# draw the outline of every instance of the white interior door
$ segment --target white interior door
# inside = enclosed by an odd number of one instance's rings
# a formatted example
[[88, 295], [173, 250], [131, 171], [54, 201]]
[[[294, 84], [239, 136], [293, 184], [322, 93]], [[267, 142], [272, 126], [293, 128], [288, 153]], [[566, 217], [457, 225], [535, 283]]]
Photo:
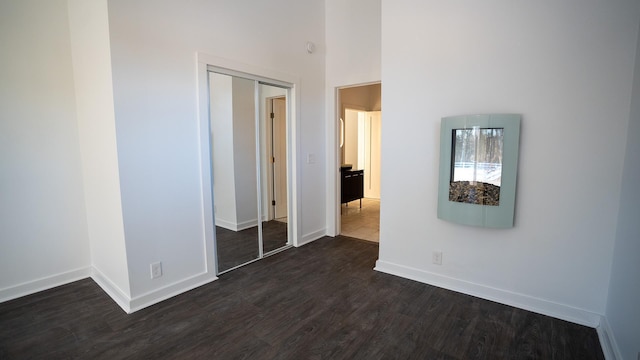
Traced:
[[273, 189], [274, 193], [275, 206], [274, 211], [276, 219], [283, 219], [287, 217], [287, 185], [286, 150], [286, 102], [285, 98], [277, 98], [273, 100], [273, 123], [272, 127], [273, 131], [273, 163], [274, 185]]
[[363, 140], [364, 146], [361, 154], [362, 162], [364, 166], [364, 197], [369, 198], [380, 199], [380, 153], [381, 133], [381, 111], [371, 111], [369, 112], [364, 112]]
[[364, 111], [345, 109], [345, 133], [344, 137], [345, 159], [345, 163], [353, 165], [354, 169], [364, 170], [364, 198], [380, 199], [380, 158], [381, 153], [380, 149], [381, 139], [381, 111]]
[[353, 166], [353, 169], [358, 169], [358, 145], [359, 141], [358, 134], [359, 133], [358, 128], [359, 121], [358, 119], [360, 111], [349, 109], [345, 109], [344, 130], [344, 164], [349, 164]]

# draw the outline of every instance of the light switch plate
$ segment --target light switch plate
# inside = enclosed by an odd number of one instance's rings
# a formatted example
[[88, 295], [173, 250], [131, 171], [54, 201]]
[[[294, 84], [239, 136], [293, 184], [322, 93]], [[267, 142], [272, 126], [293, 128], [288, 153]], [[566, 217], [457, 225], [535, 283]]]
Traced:
[[316, 160], [316, 158], [315, 154], [309, 153], [307, 156], [307, 163], [310, 164], [315, 164]]

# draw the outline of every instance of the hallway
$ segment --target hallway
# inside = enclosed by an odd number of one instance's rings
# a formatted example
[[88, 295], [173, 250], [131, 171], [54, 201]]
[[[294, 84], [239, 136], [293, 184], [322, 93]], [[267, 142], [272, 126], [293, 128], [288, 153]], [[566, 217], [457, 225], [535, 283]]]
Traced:
[[380, 206], [380, 199], [362, 198], [362, 208], [359, 207], [359, 201], [352, 201], [346, 207], [345, 203], [341, 205], [341, 235], [379, 243]]

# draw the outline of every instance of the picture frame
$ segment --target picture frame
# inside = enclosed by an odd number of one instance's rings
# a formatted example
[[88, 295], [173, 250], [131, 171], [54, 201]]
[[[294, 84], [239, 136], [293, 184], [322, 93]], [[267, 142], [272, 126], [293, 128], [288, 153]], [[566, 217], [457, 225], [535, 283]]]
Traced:
[[438, 197], [438, 218], [460, 224], [492, 228], [509, 228], [514, 226], [514, 218], [521, 118], [519, 114], [476, 114], [445, 117], [441, 119], [439, 180]]

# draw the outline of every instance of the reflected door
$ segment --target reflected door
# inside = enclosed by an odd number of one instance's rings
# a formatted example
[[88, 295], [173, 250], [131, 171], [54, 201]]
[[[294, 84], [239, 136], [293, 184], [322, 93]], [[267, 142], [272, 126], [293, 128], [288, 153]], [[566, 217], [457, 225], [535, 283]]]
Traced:
[[[267, 172], [268, 179], [266, 192], [268, 196], [267, 201], [269, 208], [267, 212], [269, 216], [263, 224], [263, 244], [264, 252], [268, 253], [289, 245], [288, 232], [287, 181], [286, 113], [286, 97], [281, 97], [267, 98], [266, 105], [267, 111], [265, 115], [267, 131], [266, 151], [271, 162]], [[261, 84], [261, 89], [264, 94], [271, 94], [283, 91], [283, 89]]]
[[273, 196], [275, 204], [271, 204], [274, 206], [274, 219], [286, 222], [287, 214], [287, 184], [286, 175], [287, 171], [286, 164], [286, 115], [285, 98], [276, 98], [271, 100], [272, 104], [272, 115], [271, 119], [272, 127], [272, 146], [273, 168]]

